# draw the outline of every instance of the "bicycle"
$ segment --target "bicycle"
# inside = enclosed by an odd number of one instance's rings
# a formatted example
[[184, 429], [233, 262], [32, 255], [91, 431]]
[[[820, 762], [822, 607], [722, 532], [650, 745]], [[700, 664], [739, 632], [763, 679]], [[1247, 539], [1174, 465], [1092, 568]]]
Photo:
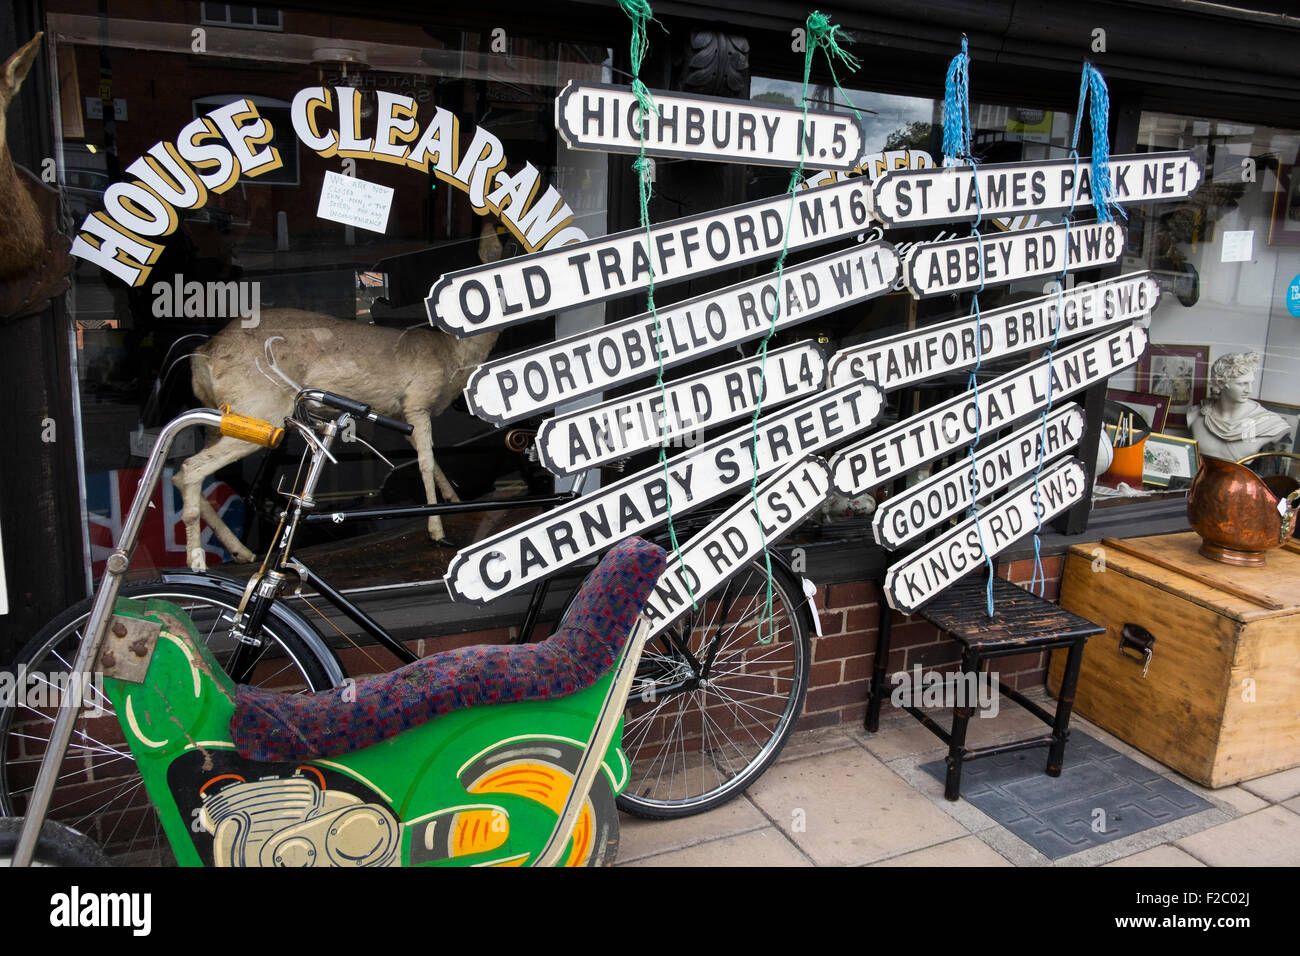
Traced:
[[[800, 713], [810, 670], [809, 611], [798, 579], [777, 553], [773, 552], [773, 613], [770, 622], [758, 615], [766, 593], [766, 562], [758, 557], [729, 580], [723, 594], [688, 614], [649, 648], [637, 672], [637, 690], [627, 707], [628, 749], [634, 779], [618, 802], [621, 809], [652, 818], [684, 816], [712, 808], [744, 791], [779, 754]], [[304, 691], [339, 685], [347, 678], [332, 648], [307, 619], [284, 603], [291, 576], [297, 579], [296, 592], [309, 588], [404, 665], [417, 656], [293, 552], [294, 534], [303, 523], [401, 518], [559, 504], [574, 498], [576, 491], [495, 501], [376, 508], [324, 513], [316, 510], [315, 491], [335, 440], [358, 418], [403, 432], [410, 426], [372, 413], [363, 403], [316, 390], [303, 391], [287, 424], [307, 445], [267, 554], [247, 585], [213, 574], [171, 573], [155, 584], [123, 586], [123, 597], [185, 599], [184, 607], [222, 657], [219, 661], [238, 683], [274, 683], [291, 667]], [[103, 723], [80, 728], [73, 754], [92, 766], [92, 776], [108, 783], [93, 790], [68, 782], [68, 802], [57, 802], [50, 815], [82, 823], [94, 817], [98, 842], [128, 852], [138, 843], [158, 844], [158, 828], [138, 818], [142, 795], [132, 759], [116, 731], [110, 708]], [[19, 726], [17, 707], [0, 710], [0, 807], [8, 816], [22, 811], [30, 775], [52, 720], [44, 713]], [[35, 671], [52, 661], [67, 671], [70, 648], [80, 643], [88, 610], [84, 605], [64, 613], [31, 642], [17, 661]], [[520, 643], [531, 640], [547, 600], [551, 577], [534, 587], [518, 631]], [[678, 521], [679, 536], [684, 538], [715, 514], [716, 508]], [[119, 847], [123, 824], [137, 826]]]

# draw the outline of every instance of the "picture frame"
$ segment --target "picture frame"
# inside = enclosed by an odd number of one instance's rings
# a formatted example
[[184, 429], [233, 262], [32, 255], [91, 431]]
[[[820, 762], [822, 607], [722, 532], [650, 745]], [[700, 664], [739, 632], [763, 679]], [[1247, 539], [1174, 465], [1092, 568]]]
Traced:
[[1291, 426], [1290, 436], [1284, 436], [1265, 447], [1270, 450], [1281, 450], [1300, 454], [1300, 406], [1284, 403], [1259, 400], [1259, 404], [1266, 409], [1279, 415], [1289, 422]]
[[1282, 164], [1278, 170], [1278, 188], [1274, 194], [1269, 237], [1269, 245], [1300, 245], [1300, 176], [1295, 175], [1297, 167], [1295, 164]]
[[1153, 433], [1147, 438], [1143, 451], [1143, 482], [1157, 487], [1169, 488], [1173, 485], [1188, 486], [1199, 468], [1199, 451], [1197, 441], [1160, 433]]
[[1137, 376], [1137, 391], [1149, 394], [1168, 396], [1170, 400], [1164, 427], [1187, 428], [1187, 412], [1207, 397], [1210, 347], [1206, 345], [1163, 345], [1151, 344], [1139, 361]]
[[1142, 415], [1147, 422], [1152, 432], [1164, 432], [1171, 400], [1169, 396], [1131, 390], [1107, 388], [1106, 399], [1122, 404]]

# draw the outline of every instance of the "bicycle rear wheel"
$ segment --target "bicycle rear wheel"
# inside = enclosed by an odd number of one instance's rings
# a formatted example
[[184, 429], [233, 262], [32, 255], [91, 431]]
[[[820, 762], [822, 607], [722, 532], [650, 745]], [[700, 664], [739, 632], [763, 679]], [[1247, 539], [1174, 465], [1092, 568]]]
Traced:
[[[157, 865], [171, 863], [167, 841], [109, 701], [93, 683], [79, 697], [86, 705], [79, 714], [46, 816], [89, 836], [118, 863]], [[51, 733], [59, 702], [52, 699], [66, 679], [82, 640], [91, 603], [89, 599], [66, 610], [43, 629], [21, 651], [9, 669], [15, 693], [0, 710], [0, 809], [5, 817], [23, 814]], [[226, 670], [242, 646], [245, 657], [240, 676], [244, 683], [299, 692], [326, 689], [332, 685], [325, 666], [303, 640], [282, 622], [270, 617], [261, 630], [262, 645], [252, 650], [229, 637], [239, 599], [218, 589], [195, 584], [150, 583], [123, 585], [118, 596], [140, 600], [156, 598], [176, 603], [189, 615], [215, 657]]]
[[802, 588], [795, 576], [774, 560], [771, 619], [764, 614], [767, 574], [765, 559], [758, 557], [728, 580], [721, 591], [701, 602], [698, 611], [690, 611], [647, 645], [625, 714], [623, 745], [631, 766], [628, 786], [618, 800], [619, 808], [646, 818], [665, 819], [701, 813], [731, 800], [751, 785], [778, 756], [799, 717], [807, 690], [811, 652]]

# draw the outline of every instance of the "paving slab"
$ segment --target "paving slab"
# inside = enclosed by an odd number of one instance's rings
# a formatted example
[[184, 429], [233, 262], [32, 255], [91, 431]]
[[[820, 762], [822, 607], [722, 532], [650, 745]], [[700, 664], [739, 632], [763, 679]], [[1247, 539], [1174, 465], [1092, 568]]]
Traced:
[[813, 865], [776, 827], [769, 827], [645, 858], [623, 865], [634, 867], [806, 867]]
[[1300, 795], [1300, 767], [1241, 782], [1241, 787], [1271, 803], [1278, 803]]
[[623, 863], [652, 855], [680, 849], [706, 842], [769, 826], [770, 822], [743, 796], [716, 809], [703, 814], [672, 820], [647, 820], [624, 813], [620, 815], [620, 838], [617, 861]]
[[872, 867], [1011, 867], [1011, 863], [977, 837], [972, 835], [874, 863]]
[[1204, 863], [1174, 845], [1164, 844], [1106, 864], [1105, 867], [1205, 867]]
[[966, 829], [937, 807], [865, 750], [856, 747], [809, 758], [776, 764], [749, 790], [750, 799], [819, 866], [858, 866], [967, 835]]
[[1176, 845], [1210, 866], [1300, 866], [1300, 815], [1280, 806], [1272, 806], [1178, 840]]

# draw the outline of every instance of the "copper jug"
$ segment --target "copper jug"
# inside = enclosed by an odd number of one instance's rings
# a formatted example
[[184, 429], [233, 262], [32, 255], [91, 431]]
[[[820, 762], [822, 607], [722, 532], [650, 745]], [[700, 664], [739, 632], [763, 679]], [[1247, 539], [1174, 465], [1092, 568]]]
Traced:
[[[1203, 456], [1188, 495], [1188, 515], [1192, 528], [1204, 539], [1199, 554], [1230, 565], [1261, 567], [1265, 565], [1265, 551], [1280, 547], [1293, 533], [1300, 504], [1300, 481], [1285, 475], [1263, 478], [1240, 462]], [[1245, 462], [1261, 456], [1253, 455], [1241, 460]]]

